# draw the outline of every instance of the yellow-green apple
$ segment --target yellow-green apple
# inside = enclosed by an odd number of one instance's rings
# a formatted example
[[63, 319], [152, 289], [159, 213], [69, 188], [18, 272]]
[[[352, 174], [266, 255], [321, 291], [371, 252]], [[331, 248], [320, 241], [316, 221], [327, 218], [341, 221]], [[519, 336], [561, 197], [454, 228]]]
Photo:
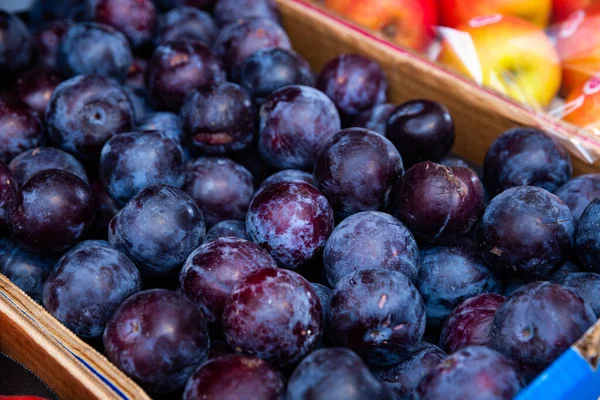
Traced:
[[552, 23], [559, 23], [563, 21], [569, 17], [573, 12], [583, 9], [589, 6], [593, 3], [599, 0], [553, 0], [552, 9]]
[[591, 77], [584, 85], [574, 90], [567, 96], [565, 104], [565, 113], [563, 120], [577, 126], [584, 127], [598, 131], [600, 128], [600, 76], [598, 77]]
[[393, 41], [407, 48], [418, 51], [424, 51], [430, 43], [434, 36], [434, 27], [437, 23], [437, 11], [435, 0], [325, 0], [324, 3], [329, 9], [358, 24], [379, 32]]
[[552, 0], [439, 0], [439, 5], [441, 25], [453, 28], [466, 24], [474, 17], [484, 17], [494, 14], [511, 15], [516, 16], [529, 21], [541, 27], [545, 27], [548, 23], [551, 12]]
[[600, 3], [596, 3], [584, 10], [580, 10], [573, 13], [561, 24], [558, 32], [557, 47], [562, 64], [563, 69], [562, 88], [562, 94], [567, 95], [577, 88], [582, 87], [588, 79], [600, 72]]
[[496, 90], [530, 106], [537, 108], [546, 108], [555, 96], [560, 86], [561, 70], [559, 58], [551, 42], [542, 29], [533, 24], [518, 17], [497, 14], [486, 17], [479, 17], [471, 19], [468, 24], [461, 26], [456, 30], [442, 27], [441, 32], [444, 37], [438, 58], [441, 63], [472, 78], [478, 83]]

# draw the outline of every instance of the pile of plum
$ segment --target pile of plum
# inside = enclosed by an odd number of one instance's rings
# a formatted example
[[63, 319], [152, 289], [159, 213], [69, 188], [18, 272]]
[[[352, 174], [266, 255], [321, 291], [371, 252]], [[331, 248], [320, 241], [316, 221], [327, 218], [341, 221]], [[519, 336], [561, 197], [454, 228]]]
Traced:
[[[386, 104], [386, 75], [378, 64], [362, 56], [344, 54], [328, 62], [315, 77], [306, 61], [294, 52], [272, 0], [67, 0], [40, 1], [28, 15], [0, 14], [0, 271], [76, 334], [102, 351], [115, 365], [153, 395], [189, 399], [511, 399], [595, 323], [600, 311], [600, 199], [600, 174], [573, 178], [570, 155], [551, 137], [536, 129], [518, 127], [501, 135], [491, 146], [481, 169], [450, 153], [454, 141], [455, 125], [446, 107], [430, 100], [415, 100], [399, 105]], [[477, 141], [478, 132], [463, 132]]]

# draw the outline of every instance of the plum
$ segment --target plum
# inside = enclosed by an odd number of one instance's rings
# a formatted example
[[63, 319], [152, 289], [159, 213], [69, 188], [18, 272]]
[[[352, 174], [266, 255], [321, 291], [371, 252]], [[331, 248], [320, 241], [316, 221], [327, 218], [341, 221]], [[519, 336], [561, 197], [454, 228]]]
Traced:
[[225, 303], [235, 284], [251, 273], [261, 268], [276, 268], [277, 264], [267, 252], [250, 241], [234, 238], [218, 238], [211, 241], [206, 242], [191, 253], [184, 264], [179, 276], [179, 292], [184, 294], [202, 310], [207, 323], [220, 326]]
[[47, 311], [80, 337], [89, 339], [100, 338], [108, 321], [119, 305], [132, 295], [140, 291], [142, 283], [140, 274], [135, 265], [128, 258], [118, 251], [108, 246], [82, 242], [81, 244], [64, 255], [54, 269], [44, 284], [43, 303]]
[[145, 89], [145, 83], [144, 81], [145, 71], [147, 67], [147, 60], [138, 56], [134, 56], [132, 63], [129, 67], [127, 77], [125, 83], [126, 86], [138, 89]]
[[422, 378], [431, 370], [447, 358], [447, 354], [435, 345], [423, 341], [420, 346], [410, 355], [399, 363], [389, 367], [372, 369], [374, 376], [384, 383], [393, 391], [395, 400], [411, 400], [414, 391]]
[[441, 159], [439, 163], [447, 167], [460, 167], [469, 168], [476, 172], [479, 177], [481, 174], [481, 167], [458, 155], [453, 153], [449, 153], [449, 154]]
[[209, 360], [216, 358], [233, 354], [233, 351], [225, 341], [221, 340], [211, 340], [210, 345], [210, 349], [208, 357]]
[[56, 88], [63, 80], [61, 75], [57, 72], [53, 70], [44, 68], [34, 68], [20, 74], [16, 83], [16, 89], [21, 100], [28, 104], [30, 108], [43, 117], [52, 94]]
[[11, 172], [8, 166], [0, 161], [0, 237], [4, 235], [8, 228], [7, 221], [7, 208], [17, 192], [18, 186], [16, 180], [12, 177]]
[[491, 327], [495, 312], [506, 301], [506, 297], [498, 294], [479, 294], [463, 301], [456, 306], [448, 316], [443, 325], [440, 337], [440, 346], [449, 353], [453, 353], [464, 347], [471, 346], [490, 346], [490, 341]]
[[251, 173], [243, 167], [227, 158], [219, 157], [215, 158], [199, 157], [188, 164], [185, 190], [195, 201], [202, 212], [209, 227], [224, 220], [244, 220], [254, 191]]
[[595, 199], [586, 207], [581, 217], [577, 228], [576, 237], [576, 253], [578, 258], [586, 270], [595, 273], [600, 273], [600, 236], [599, 232], [600, 222], [600, 199]]
[[596, 316], [600, 316], [600, 274], [587, 272], [561, 272], [559, 271], [551, 277], [551, 282], [559, 284], [571, 290], [582, 298], [593, 310]]
[[13, 14], [0, 9], [0, 82], [9, 82], [10, 78], [17, 72], [26, 68], [31, 64], [34, 53], [34, 42], [26, 26], [20, 18]]
[[308, 183], [298, 181], [274, 183], [264, 188], [256, 194], [251, 203], [246, 220], [247, 233], [253, 241], [267, 250], [282, 267], [294, 269], [306, 264], [318, 255], [323, 248], [326, 240], [333, 228], [334, 222], [332, 209], [326, 199], [318, 190]]
[[442, 104], [429, 100], [411, 100], [396, 107], [390, 114], [386, 127], [386, 136], [396, 147], [402, 156], [407, 168], [421, 162], [428, 161], [439, 162], [451, 149], [454, 143], [455, 135], [455, 128], [453, 120], [447, 108]]
[[337, 347], [316, 350], [305, 358], [297, 367], [292, 374], [288, 383], [286, 400], [302, 400], [306, 399], [319, 400], [339, 399], [350, 400], [375, 399], [382, 400], [392, 400], [391, 392], [373, 376], [362, 360], [354, 353], [348, 349]]
[[20, 154], [11, 161], [9, 165], [10, 171], [17, 184], [21, 186], [31, 177], [37, 173], [49, 169], [56, 169], [71, 173], [79, 178], [87, 184], [89, 183], [85, 169], [83, 166], [74, 156], [59, 149], [50, 147], [39, 147], [34, 149], [28, 150]]
[[314, 176], [318, 187], [327, 198], [338, 216], [343, 218], [361, 211], [376, 211], [388, 207], [389, 194], [394, 183], [404, 172], [402, 160], [399, 153], [387, 139], [374, 132], [359, 128], [348, 128], [339, 132], [329, 140], [317, 157], [314, 167]]
[[111, 197], [120, 205], [124, 205], [144, 188], [154, 185], [163, 184], [181, 188], [185, 181], [185, 171], [184, 154], [180, 145], [159, 131], [138, 131], [116, 135], [105, 143], [100, 156], [100, 177]]
[[326, 277], [330, 284], [334, 285], [343, 277], [358, 270], [371, 269], [384, 269], [402, 272], [415, 284], [419, 271], [419, 250], [412, 234], [401, 222], [388, 214], [372, 211], [367, 211], [352, 215], [343, 221], [335, 228], [327, 241], [324, 250], [324, 269]]
[[119, 368], [150, 392], [171, 392], [183, 387], [198, 365], [207, 359], [209, 348], [209, 338], [206, 323], [200, 310], [182, 294], [162, 289], [154, 289], [140, 292], [127, 299], [115, 312], [106, 326], [103, 336], [103, 343], [107, 357]]
[[133, 106], [128, 96], [119, 84], [107, 78], [97, 75], [79, 75], [61, 83], [54, 91], [47, 108], [45, 117], [48, 128], [48, 132], [55, 145], [81, 159], [88, 159], [97, 160], [104, 144], [107, 140], [118, 134], [129, 131], [134, 125], [135, 119]]
[[138, 128], [141, 131], [160, 131], [170, 138], [179, 143], [183, 143], [183, 133], [181, 120], [177, 114], [166, 112], [155, 112], [145, 116]]
[[529, 382], [547, 367], [584, 333], [596, 320], [596, 316], [588, 304], [580, 297], [570, 290], [557, 284], [545, 282], [532, 282], [518, 289], [495, 313], [491, 330], [491, 347], [500, 352], [513, 361], [518, 369]]
[[328, 327], [329, 340], [335, 345], [346, 347], [355, 351], [370, 365], [377, 367], [396, 364], [409, 355], [420, 343], [423, 337], [426, 321], [425, 306], [419, 292], [406, 276], [400, 272], [389, 270], [361, 270], [344, 277], [334, 287], [330, 300]]
[[441, 242], [454, 240], [466, 234], [475, 226], [484, 211], [484, 193], [482, 184], [473, 170], [467, 168], [457, 167], [449, 168], [433, 162], [422, 162], [411, 167], [392, 189], [392, 199], [390, 203], [390, 212], [403, 222], [417, 237], [430, 242]]
[[37, 114], [24, 102], [6, 94], [0, 94], [0, 161], [7, 164], [16, 156], [22, 152], [46, 144], [46, 137], [42, 124]]
[[156, 42], [160, 44], [174, 41], [189, 40], [197, 40], [207, 45], [212, 45], [218, 33], [216, 24], [210, 14], [193, 7], [186, 6], [182, 6], [176, 8], [161, 16], [158, 23], [156, 38]]
[[269, 19], [277, 23], [280, 23], [280, 16], [277, 9], [277, 6], [274, 0], [219, 0], [215, 6], [214, 13], [214, 17], [219, 25], [219, 26], [223, 27], [240, 19], [246, 18], [257, 17]]
[[483, 258], [496, 272], [513, 278], [544, 278], [557, 270], [569, 259], [574, 243], [575, 228], [570, 210], [558, 197], [541, 188], [529, 186], [510, 188], [494, 198], [487, 206], [481, 221], [479, 235]]
[[298, 361], [315, 348], [321, 336], [323, 327], [323, 310], [319, 299], [309, 282], [293, 271], [276, 268], [261, 268], [247, 275], [236, 284], [226, 302], [223, 314], [223, 327], [228, 344], [237, 352], [241, 352], [259, 357], [277, 365], [289, 365]]
[[502, 284], [482, 259], [478, 249], [467, 246], [431, 246], [422, 248], [420, 255], [421, 267], [416, 285], [423, 298], [427, 312], [427, 328], [432, 329], [439, 329], [446, 318], [459, 303], [478, 294], [489, 293], [502, 293]]
[[350, 121], [360, 113], [369, 109], [380, 103], [384, 103], [386, 99], [387, 83], [386, 75], [377, 62], [357, 54], [342, 54], [324, 65], [317, 80], [317, 88], [330, 97], [338, 109], [342, 117]]
[[164, 10], [170, 10], [170, 9], [182, 6], [187, 6], [196, 8], [201, 9], [205, 9], [207, 10], [212, 8], [217, 0], [154, 0], [157, 6]]
[[415, 392], [414, 399], [419, 400], [511, 400], [521, 391], [522, 385], [520, 378], [511, 362], [499, 353], [486, 347], [478, 346], [468, 346], [451, 355], [431, 370], [420, 382]]
[[395, 108], [394, 104], [384, 103], [382, 104], [377, 104], [370, 109], [362, 112], [355, 117], [352, 123], [352, 127], [364, 128], [375, 132], [383, 136], [386, 136], [386, 127], [389, 116]]
[[17, 241], [29, 249], [38, 251], [55, 252], [63, 251], [75, 244], [83, 237], [92, 224], [95, 216], [95, 208], [93, 194], [90, 189], [81, 179], [67, 172], [52, 169], [38, 172], [26, 182], [17, 193], [9, 206], [7, 215], [11, 234]]
[[285, 382], [280, 372], [263, 360], [254, 357], [239, 355], [227, 355], [209, 361], [201, 365], [194, 373], [187, 382], [183, 396], [184, 400], [214, 399], [229, 400], [236, 400], [251, 397], [255, 399], [282, 399], [285, 392]]
[[108, 229], [110, 221], [119, 210], [120, 208], [108, 193], [101, 181], [95, 180], [89, 185], [94, 195], [96, 208], [96, 216], [93, 224], [88, 233], [91, 237], [101, 239], [108, 239]]
[[340, 130], [341, 124], [339, 116], [335, 106], [327, 96], [314, 88], [298, 85], [291, 85], [280, 89], [270, 95], [260, 109], [260, 118], [258, 148], [263, 159], [272, 166], [278, 169], [288, 169], [292, 168], [307, 170], [313, 168], [318, 153], [328, 141], [332, 137]]
[[540, 130], [532, 128], [514, 128], [504, 133], [493, 142], [486, 155], [483, 167], [483, 182], [490, 195], [495, 196], [509, 188], [517, 186], [537, 186], [552, 192], [567, 182], [572, 177], [572, 166], [569, 154], [557, 141]]
[[55, 69], [57, 66], [57, 58], [59, 46], [63, 36], [74, 23], [68, 19], [54, 19], [56, 20], [49, 21], [39, 26], [33, 37], [34, 44], [37, 55], [37, 63], [43, 67]]
[[577, 227], [577, 225], [585, 209], [595, 198], [600, 197], [600, 174], [587, 174], [573, 178], [563, 185], [554, 191], [554, 194], [560, 198], [570, 209]]
[[293, 169], [286, 169], [278, 172], [270, 176], [264, 180], [258, 189], [259, 190], [273, 183], [284, 182], [303, 181], [312, 185], [316, 187], [317, 184], [312, 174], [305, 171]]
[[207, 232], [205, 238], [205, 242], [217, 239], [222, 237], [237, 238], [241, 239], [250, 240], [247, 234], [245, 222], [241, 221], [233, 220], [224, 220], [212, 226]]
[[182, 265], [192, 251], [202, 243], [206, 230], [203, 216], [193, 200], [181, 190], [170, 186], [162, 185], [154, 185], [143, 190], [120, 210], [111, 221], [109, 227], [109, 241], [118, 250], [122, 252], [134, 262], [140, 269], [143, 275], [160, 277], [166, 275], [172, 270]]
[[135, 122], [139, 124], [146, 119], [148, 115], [152, 114], [155, 111], [151, 103], [147, 97], [145, 89], [124, 85], [123, 89], [127, 95], [130, 100], [134, 110]]
[[205, 154], [222, 154], [245, 149], [253, 141], [255, 129], [255, 111], [253, 102], [248, 93], [236, 84], [226, 82], [222, 83], [209, 82], [191, 93], [187, 98], [180, 112], [186, 142], [190, 148]]

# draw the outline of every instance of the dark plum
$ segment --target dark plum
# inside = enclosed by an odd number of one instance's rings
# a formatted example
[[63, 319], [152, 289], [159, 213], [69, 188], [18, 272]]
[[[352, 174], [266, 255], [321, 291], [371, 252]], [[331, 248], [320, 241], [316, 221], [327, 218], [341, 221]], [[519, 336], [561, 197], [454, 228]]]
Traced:
[[529, 186], [510, 188], [494, 198], [487, 206], [481, 221], [479, 233], [483, 258], [496, 272], [513, 278], [544, 278], [559, 269], [569, 258], [573, 249], [575, 228], [570, 209], [557, 197], [541, 188]]
[[205, 154], [223, 154], [244, 149], [249, 146], [254, 137], [255, 125], [255, 111], [253, 101], [246, 91], [237, 85], [229, 82], [209, 82], [191, 93], [185, 101], [180, 114], [186, 143], [190, 148]]
[[207, 359], [209, 348], [209, 338], [206, 323], [200, 310], [183, 295], [162, 288], [140, 292], [127, 299], [116, 311], [108, 323], [103, 335], [103, 341], [106, 355], [119, 368], [150, 392], [171, 392], [183, 387], [198, 365]]
[[125, 85], [132, 87], [141, 89], [145, 89], [145, 73], [147, 66], [147, 60], [139, 57], [135, 56], [128, 70], [127, 79], [126, 77]]
[[464, 158], [453, 153], [449, 153], [449, 154], [441, 159], [439, 163], [447, 167], [460, 167], [469, 168], [476, 172], [480, 177], [481, 173], [481, 167], [476, 164], [469, 161]]
[[570, 290], [559, 285], [546, 282], [533, 282], [522, 287], [518, 290], [496, 311], [491, 330], [491, 347], [502, 353], [514, 362], [516, 366], [527, 380], [531, 380], [538, 374], [547, 367], [584, 333], [596, 320], [594, 313], [588, 304], [580, 297]]
[[390, 115], [386, 127], [386, 136], [396, 147], [400, 153], [407, 167], [426, 161], [438, 162], [449, 153], [454, 143], [455, 135], [455, 129], [454, 122], [447, 108], [442, 104], [428, 100], [412, 100], [396, 107]]
[[183, 6], [174, 9], [165, 14], [160, 17], [157, 30], [156, 39], [157, 44], [160, 44], [173, 41], [188, 40], [197, 40], [211, 46], [213, 43], [218, 33], [216, 25], [210, 14], [193, 7]]
[[409, 356], [396, 365], [384, 368], [372, 369], [374, 376], [387, 385], [393, 391], [395, 400], [411, 400], [413, 394], [421, 379], [430, 371], [447, 358], [447, 354], [435, 345], [423, 341], [420, 346]]
[[439, 329], [446, 318], [459, 303], [476, 295], [487, 293], [502, 293], [502, 282], [493, 273], [483, 260], [478, 249], [465, 246], [436, 246], [422, 248], [420, 255], [421, 267], [418, 278], [417, 285], [427, 309], [427, 329]]
[[200, 157], [188, 164], [185, 186], [185, 190], [195, 201], [205, 217], [207, 225], [211, 226], [225, 220], [244, 220], [254, 193], [252, 174], [242, 166], [226, 158], [216, 158]]
[[220, 238], [236, 238], [250, 240], [247, 234], [245, 222], [241, 221], [233, 220], [224, 220], [212, 226], [207, 232], [205, 238], [205, 242], [206, 242]]
[[52, 169], [39, 172], [29, 179], [20, 189], [9, 206], [7, 215], [12, 236], [23, 245], [33, 250], [58, 252], [63, 251], [75, 244], [83, 237], [92, 224], [95, 216], [95, 208], [93, 194], [88, 186], [81, 179], [67, 172]]
[[298, 361], [315, 348], [321, 336], [323, 328], [323, 310], [319, 299], [309, 282], [293, 271], [276, 268], [261, 268], [237, 282], [226, 302], [223, 314], [223, 328], [228, 344], [236, 351], [259, 357], [277, 365], [289, 365]]
[[247, 232], [252, 240], [267, 250], [282, 267], [293, 269], [303, 266], [320, 254], [334, 225], [333, 212], [325, 197], [313, 186], [303, 181], [273, 183], [257, 193], [251, 202], [246, 221]]
[[186, 41], [168, 42], [157, 47], [148, 63], [145, 79], [147, 90], [156, 108], [175, 112], [179, 111], [189, 93], [206, 83], [211, 81], [220, 82], [225, 81], [225, 73], [222, 68], [221, 62], [208, 47], [198, 41]]
[[112, 245], [131, 259], [140, 269], [143, 275], [160, 277], [181, 266], [192, 251], [202, 243], [206, 230], [203, 216], [193, 200], [182, 191], [173, 187], [164, 185], [156, 185], [145, 188], [120, 210], [111, 221], [109, 227], [109, 240]]
[[560, 198], [570, 209], [577, 227], [577, 225], [585, 209], [592, 201], [600, 196], [600, 174], [586, 174], [574, 178], [570, 180], [562, 186], [555, 190], [554, 194]]
[[146, 96], [146, 91], [142, 88], [138, 88], [125, 85], [123, 89], [127, 95], [133, 107], [135, 119], [136, 124], [140, 124], [146, 117], [154, 112], [154, 108]]
[[232, 80], [237, 81], [240, 68], [245, 59], [260, 50], [272, 48], [276, 48], [291, 49], [291, 43], [285, 31], [278, 23], [268, 19], [252, 17], [254, 18], [242, 18], [224, 27], [219, 33], [216, 39], [213, 47], [217, 55], [223, 60], [228, 76]]
[[484, 210], [484, 192], [482, 184], [474, 171], [468, 168], [456, 167], [449, 168], [433, 162], [422, 162], [411, 167], [392, 189], [391, 213], [403, 222], [417, 237], [430, 242], [440, 242], [454, 240], [468, 233], [476, 225]]
[[480, 346], [469, 346], [451, 355], [431, 370], [421, 381], [417, 387], [413, 399], [416, 400], [511, 400], [519, 393], [522, 388], [521, 380], [512, 363], [501, 354], [489, 348]]
[[600, 199], [595, 199], [586, 207], [579, 221], [576, 233], [576, 255], [587, 271], [596, 273], [600, 273], [600, 235], [599, 231], [600, 223]]
[[280, 171], [270, 176], [262, 182], [258, 190], [259, 190], [271, 184], [275, 183], [284, 182], [303, 181], [312, 185], [316, 187], [317, 184], [312, 174], [305, 171], [292, 169]]
[[600, 274], [587, 272], [568, 272], [560, 273], [560, 272], [553, 275], [551, 279], [552, 283], [557, 283], [571, 290], [578, 295], [589, 305], [596, 316], [600, 316]]
[[72, 20], [64, 19], [59, 19], [47, 22], [38, 28], [33, 38], [37, 56], [37, 63], [43, 67], [55, 69], [57, 65], [58, 48], [63, 36], [73, 24]]
[[93, 224], [89, 232], [90, 236], [95, 238], [106, 239], [108, 238], [108, 229], [110, 222], [114, 216], [118, 212], [120, 208], [108, 193], [100, 180], [95, 180], [89, 185], [94, 195], [96, 207], [96, 216]]
[[191, 253], [184, 264], [179, 276], [179, 292], [184, 294], [202, 310], [207, 323], [221, 325], [221, 319], [226, 300], [236, 283], [249, 274], [261, 268], [276, 268], [277, 264], [267, 252], [250, 241], [234, 238], [219, 238], [205, 243]]
[[239, 83], [243, 87], [256, 99], [258, 103], [262, 104], [270, 94], [283, 87], [294, 84], [298, 85], [315, 86], [315, 79], [309, 65], [306, 60], [292, 50], [288, 50], [281, 48], [272, 48], [260, 50], [247, 57], [241, 64], [239, 78]]
[[60, 43], [57, 56], [57, 65], [63, 74], [70, 76], [85, 74], [95, 74], [107, 77], [122, 82], [126, 79], [130, 65], [132, 64], [133, 58], [129, 42], [125, 36], [119, 31], [110, 26], [92, 22], [84, 22], [73, 25], [65, 34]]
[[209, 360], [212, 359], [233, 354], [233, 351], [225, 341], [219, 340], [211, 340], [210, 345], [210, 349], [208, 357]]
[[125, 256], [116, 250], [105, 245], [88, 244], [84, 242], [63, 256], [44, 284], [43, 303], [46, 310], [76, 334], [81, 337], [89, 339], [100, 338], [106, 324], [117, 308], [127, 298], [141, 290], [141, 277], [135, 265]]
[[145, 188], [152, 185], [162, 184], [180, 188], [184, 185], [185, 177], [184, 152], [179, 144], [158, 131], [139, 131], [116, 135], [110, 139], [103, 147], [100, 159], [100, 176], [108, 192], [117, 203], [123, 205]]
[[31, 177], [38, 172], [49, 169], [56, 169], [71, 173], [79, 178], [87, 184], [89, 183], [84, 167], [74, 156], [59, 149], [50, 147], [41, 147], [29, 150], [20, 154], [11, 161], [9, 165], [10, 171], [17, 184], [21, 186]]
[[402, 272], [415, 284], [419, 271], [419, 250], [412, 234], [400, 221], [388, 214], [380, 212], [369, 211], [355, 214], [349, 217], [337, 225], [328, 239], [324, 249], [324, 267], [325, 275], [330, 284], [334, 285], [343, 277], [358, 270], [373, 269], [384, 269]]
[[43, 285], [56, 262], [56, 258], [41, 255], [36, 252], [31, 252], [21, 247], [10, 239], [0, 239], [0, 273], [7, 277], [11, 282], [22, 290], [36, 302], [41, 303], [42, 299]]
[[351, 120], [362, 112], [370, 109], [378, 104], [384, 103], [386, 99], [387, 81], [385, 73], [376, 62], [360, 55], [354, 54], [342, 54], [325, 64], [317, 80], [317, 88], [330, 97], [338, 109], [342, 117]]
[[373, 376], [362, 360], [351, 350], [337, 347], [320, 349], [315, 351], [306, 357], [295, 369], [288, 383], [286, 400], [328, 400], [332, 399], [359, 400], [367, 399], [392, 400], [392, 393]]
[[138, 129], [142, 131], [161, 131], [168, 137], [180, 143], [183, 143], [183, 134], [181, 121], [178, 115], [170, 112], [156, 112], [146, 116], [139, 126]]
[[259, 185], [269, 176], [274, 172], [270, 166], [263, 160], [258, 151], [256, 143], [254, 143], [246, 149], [239, 152], [231, 153], [229, 156], [232, 160], [238, 163], [247, 169], [252, 173], [255, 187]]
[[62, 82], [62, 78], [58, 72], [49, 69], [41, 68], [34, 68], [19, 75], [16, 85], [18, 96], [42, 117], [44, 115], [52, 94], [58, 85]]
[[31, 64], [34, 53], [34, 42], [26, 26], [20, 18], [13, 14], [0, 10], [0, 81], [8, 82], [17, 72], [26, 68]]
[[375, 132], [383, 136], [386, 136], [386, 125], [390, 115], [395, 108], [394, 104], [384, 103], [382, 104], [377, 104], [370, 109], [362, 112], [355, 117], [352, 123], [352, 127], [364, 128]]
[[338, 132], [323, 148], [318, 155], [314, 167], [314, 175], [318, 187], [326, 197], [339, 217], [345, 217], [363, 211], [375, 211], [386, 208], [389, 202], [389, 194], [395, 181], [404, 173], [402, 158], [391, 142], [384, 137], [372, 131], [360, 128], [349, 128]]
[[16, 181], [12, 176], [9, 168], [7, 165], [0, 161], [0, 237], [6, 233], [8, 227], [7, 218], [7, 209], [10, 203], [15, 196], [18, 188], [18, 185]]
[[490, 195], [495, 196], [509, 188], [517, 186], [537, 186], [552, 192], [567, 182], [572, 177], [572, 167], [570, 155], [557, 141], [540, 130], [532, 128], [514, 128], [504, 133], [493, 142], [486, 155], [483, 166], [483, 182]]
[[24, 102], [6, 94], [7, 95], [0, 95], [0, 162], [9, 163], [16, 156], [22, 152], [45, 144], [46, 140], [43, 127], [37, 114]]
[[35, 25], [45, 21], [50, 21], [58, 19], [70, 19], [79, 20], [83, 18], [83, 11], [84, 0], [36, 0], [31, 9], [29, 14], [30, 22]]
[[332, 293], [332, 289], [318, 283], [311, 283], [311, 284], [321, 303], [323, 310], [323, 320], [325, 325], [328, 318], [329, 312], [329, 301]]
[[330, 341], [335, 345], [346, 347], [355, 351], [371, 366], [380, 367], [396, 364], [409, 355], [420, 343], [423, 337], [426, 321], [425, 306], [419, 292], [405, 275], [396, 271], [386, 270], [361, 270], [342, 278], [334, 288], [330, 300], [328, 331]]
[[318, 153], [330, 139], [340, 130], [341, 124], [338, 113], [334, 105], [326, 95], [311, 87], [296, 85], [291, 85], [275, 91], [260, 108], [260, 134], [258, 142], [259, 151], [264, 160], [272, 166], [279, 169], [288, 169], [292, 168], [308, 170], [312, 169]]
[[277, 9], [277, 6], [274, 0], [219, 0], [216, 5], [214, 11], [214, 17], [219, 25], [219, 26], [223, 27], [240, 19], [246, 18], [257, 17], [269, 19], [277, 23], [280, 23], [280, 16]]
[[182, 6], [187, 6], [196, 8], [201, 9], [207, 9], [205, 10], [211, 9], [217, 0], [155, 0], [155, 4], [159, 7], [164, 10], [170, 10], [170, 9]]
[[199, 367], [187, 382], [183, 396], [184, 400], [216, 399], [225, 400], [236, 400], [250, 397], [254, 399], [283, 399], [285, 392], [285, 384], [284, 379], [280, 372], [263, 360], [254, 357], [239, 355], [229, 355], [210, 360]]
[[109, 25], [120, 31], [128, 38], [133, 48], [138, 48], [149, 43], [153, 37], [157, 21], [157, 12], [152, 0], [86, 0], [86, 19], [99, 23]]
[[498, 294], [480, 294], [463, 301], [454, 308], [445, 321], [443, 325], [440, 337], [440, 346], [450, 354], [464, 347], [471, 346], [489, 346], [492, 322], [496, 311], [506, 300], [506, 297]]
[[82, 159], [97, 159], [105, 142], [112, 137], [117, 134], [129, 131], [134, 125], [134, 109], [126, 93], [116, 82], [98, 75], [79, 75], [60, 84], [53, 93], [46, 111], [46, 121], [50, 137], [56, 145]]

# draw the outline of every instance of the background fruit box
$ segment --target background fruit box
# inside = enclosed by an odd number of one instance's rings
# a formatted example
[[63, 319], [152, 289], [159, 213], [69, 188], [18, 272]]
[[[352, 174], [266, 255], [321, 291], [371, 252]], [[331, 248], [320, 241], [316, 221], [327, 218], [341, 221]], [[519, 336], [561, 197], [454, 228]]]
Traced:
[[[383, 37], [362, 30], [343, 20], [328, 13], [319, 5], [301, 0], [277, 0], [284, 20], [284, 24], [296, 50], [310, 62], [314, 70], [320, 70], [324, 63], [341, 53], [360, 53], [378, 61], [386, 71], [389, 81], [389, 101], [398, 103], [417, 98], [428, 98], [447, 104], [455, 120], [457, 136], [454, 149], [458, 154], [480, 164], [488, 147], [499, 134], [508, 129], [520, 125], [541, 127], [556, 134], [578, 158], [574, 159], [576, 173], [600, 172], [600, 163], [589, 164], [596, 157], [584, 157], [597, 143], [586, 134], [548, 116], [538, 114], [519, 104], [480, 87], [468, 80], [457, 76], [387, 41]], [[26, 366], [42, 379], [63, 399], [149, 399], [145, 392], [91, 347], [82, 341], [0, 274], [0, 351]], [[597, 370], [600, 359], [600, 322], [520, 394], [518, 399], [590, 399], [600, 394], [600, 375]]]

